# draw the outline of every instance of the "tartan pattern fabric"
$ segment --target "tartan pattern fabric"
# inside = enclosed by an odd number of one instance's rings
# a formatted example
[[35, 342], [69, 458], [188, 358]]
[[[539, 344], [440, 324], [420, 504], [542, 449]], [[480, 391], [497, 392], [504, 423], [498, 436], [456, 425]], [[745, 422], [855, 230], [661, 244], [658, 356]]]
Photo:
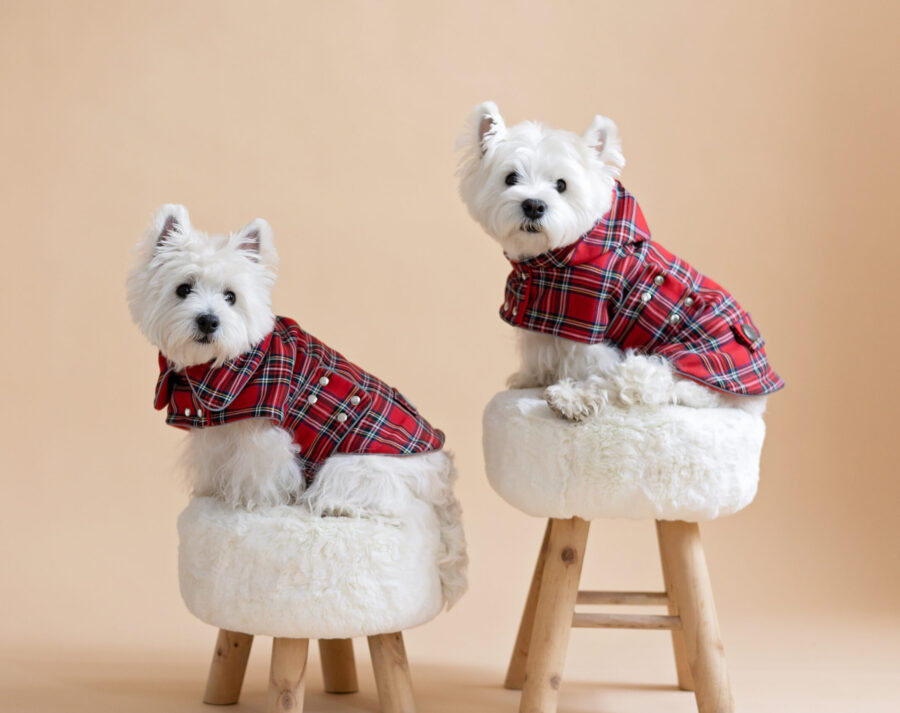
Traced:
[[783, 380], [769, 367], [762, 337], [752, 320], [727, 291], [651, 239], [650, 231], [636, 199], [617, 182], [610, 211], [575, 243], [522, 261], [512, 261], [500, 317], [514, 326], [589, 344], [600, 342], [666, 358], [680, 374], [720, 391], [743, 395], [769, 394], [785, 386]]
[[359, 367], [302, 329], [292, 320], [278, 316], [273, 330], [264, 340], [247, 352], [219, 367], [208, 364], [191, 366], [177, 373], [163, 355], [159, 355], [160, 376], [157, 385], [155, 403], [157, 409], [167, 408], [167, 424], [185, 429], [210, 427], [249, 418], [265, 418], [293, 434], [309, 482], [323, 462], [334, 453], [406, 455], [438, 450], [444, 445], [444, 434], [431, 426], [399, 392]]

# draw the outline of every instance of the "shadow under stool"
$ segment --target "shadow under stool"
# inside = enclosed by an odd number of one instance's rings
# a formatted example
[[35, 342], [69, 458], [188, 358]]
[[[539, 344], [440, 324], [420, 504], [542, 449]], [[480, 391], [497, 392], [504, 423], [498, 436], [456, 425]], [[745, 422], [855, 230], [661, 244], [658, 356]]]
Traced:
[[[506, 688], [522, 690], [519, 713], [555, 713], [571, 627], [651, 629], [671, 631], [679, 688], [694, 692], [699, 713], [732, 713], [734, 705], [708, 571], [697, 522], [736, 512], [751, 502], [756, 493], [760, 454], [765, 432], [762, 416], [737, 408], [695, 409], [681, 406], [610, 408], [578, 424], [555, 417], [543, 400], [539, 389], [501, 391], [486, 406], [483, 424], [486, 470], [492, 486], [507, 502], [526, 513], [549, 519], [535, 569], [505, 682]], [[578, 590], [591, 519], [601, 518], [655, 519], [665, 590], [656, 592]], [[669, 613], [663, 615], [596, 613], [581, 608], [598, 605], [665, 605]]]

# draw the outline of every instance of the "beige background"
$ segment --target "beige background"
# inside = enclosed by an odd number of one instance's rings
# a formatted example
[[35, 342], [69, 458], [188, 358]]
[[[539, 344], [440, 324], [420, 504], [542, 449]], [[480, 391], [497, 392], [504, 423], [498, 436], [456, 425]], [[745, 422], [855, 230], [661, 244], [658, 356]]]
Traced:
[[[214, 631], [187, 614], [177, 591], [175, 517], [186, 501], [175, 466], [180, 435], [152, 409], [156, 354], [129, 321], [123, 285], [134, 242], [159, 204], [185, 202], [196, 226], [215, 231], [235, 229], [259, 214], [271, 221], [283, 262], [275, 307], [403, 390], [446, 435], [457, 456], [471, 558], [471, 591], [454, 610], [407, 636], [423, 710], [514, 711], [517, 697], [498, 688], [544, 524], [510, 509], [486, 485], [480, 451], [480, 409], [513, 368], [512, 333], [496, 316], [507, 268], [500, 251], [468, 216], [456, 194], [454, 140], [469, 109], [482, 99], [496, 99], [509, 123], [531, 117], [581, 132], [598, 111], [618, 121], [628, 162], [623, 181], [639, 198], [657, 239], [735, 292], [762, 327], [772, 362], [789, 386], [771, 400], [759, 497], [747, 511], [704, 527], [705, 541], [740, 710], [897, 710], [900, 662], [900, 480], [891, 446], [896, 441], [898, 277], [897, 189], [900, 178], [897, 3], [765, 2], [741, 3], [219, 3], [19, 2], [0, 3], [0, 154], [2, 158], [0, 292], [3, 388], [0, 516], [0, 710], [80, 710], [196, 710]], [[570, 650], [563, 711], [693, 710], [691, 696], [674, 691], [668, 637], [640, 632], [575, 632]], [[595, 587], [656, 587], [660, 578], [651, 524], [601, 521], [593, 529], [585, 580]], [[375, 710], [374, 690], [326, 701], [313, 686], [310, 710]], [[268, 643], [260, 641], [248, 679], [245, 703], [261, 705]]]

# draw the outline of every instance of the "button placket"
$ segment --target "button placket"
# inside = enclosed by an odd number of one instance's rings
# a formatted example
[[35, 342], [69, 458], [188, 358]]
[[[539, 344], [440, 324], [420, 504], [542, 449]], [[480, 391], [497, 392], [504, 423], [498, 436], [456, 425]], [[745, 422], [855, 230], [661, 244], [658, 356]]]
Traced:
[[318, 403], [319, 399], [318, 395], [320, 391], [330, 383], [330, 379], [327, 375], [323, 375], [314, 382], [312, 392], [307, 396], [306, 401], [309, 406], [313, 406]]
[[530, 276], [528, 272], [524, 270], [517, 270], [515, 274], [516, 289], [514, 291], [513, 300], [510, 305], [511, 309], [510, 312], [513, 318], [518, 318], [519, 310], [520, 305], [527, 303]]
[[640, 295], [640, 299], [643, 304], [649, 303], [653, 298], [657, 292], [656, 288], [660, 287], [665, 281], [665, 274], [658, 274], [652, 278], [652, 286], [648, 286], [646, 290]]

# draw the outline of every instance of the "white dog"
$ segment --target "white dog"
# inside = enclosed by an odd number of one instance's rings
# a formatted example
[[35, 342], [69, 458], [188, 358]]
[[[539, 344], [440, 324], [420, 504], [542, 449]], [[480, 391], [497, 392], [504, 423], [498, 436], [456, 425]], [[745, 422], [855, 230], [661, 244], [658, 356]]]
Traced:
[[[156, 408], [169, 407], [168, 423], [190, 429], [186, 458], [193, 495], [216, 497], [233, 507], [249, 509], [287, 504], [308, 508], [313, 515], [396, 516], [408, 511], [413, 500], [431, 503], [441, 523], [445, 552], [441, 566], [450, 600], [459, 595], [464, 587], [465, 542], [452, 485], [455, 475], [450, 457], [440, 449], [443, 436], [431, 428], [402, 396], [351, 363], [285, 318], [275, 318], [270, 301], [278, 261], [269, 225], [259, 218], [232, 235], [208, 235], [192, 228], [186, 208], [168, 204], [158, 211], [149, 230], [138, 244], [139, 258], [128, 278], [128, 299], [133, 317], [147, 338], [160, 350], [162, 371]], [[210, 389], [210, 375], [241, 376], [248, 354], [256, 354], [282, 334], [289, 340], [299, 339], [296, 362], [306, 357], [318, 369], [308, 385], [292, 370], [287, 375], [284, 387], [302, 394], [290, 429], [272, 417], [247, 417], [245, 411], [227, 419], [207, 403], [220, 395]], [[383, 413], [367, 416], [353, 413], [368, 408], [375, 414], [378, 393], [385, 394], [406, 426], [422, 426], [424, 445], [403, 456], [342, 451], [341, 446], [366, 424], [384, 424]], [[344, 440], [337, 447], [309, 432], [298, 433], [319, 419]], [[300, 452], [304, 438], [332, 451], [315, 466], [314, 477], [310, 475], [312, 452]], [[268, 370], [258, 382], [264, 390], [278, 368], [280, 355], [275, 360], [262, 362]], [[323, 371], [322, 363], [335, 367], [333, 372]]]
[[[501, 246], [514, 268], [507, 286], [507, 300], [501, 313], [505, 320], [523, 329], [517, 329], [522, 368], [508, 379], [510, 388], [545, 387], [544, 398], [557, 414], [577, 421], [597, 413], [607, 404], [681, 404], [693, 407], [738, 406], [762, 413], [766, 394], [783, 385], [775, 374], [766, 374], [766, 382], [745, 387], [764, 356], [761, 339], [747, 316], [723, 290], [676, 258], [670, 273], [655, 272], [655, 282], [646, 282], [645, 262], [663, 263], [648, 236], [615, 242], [604, 216], [610, 213], [618, 191], [623, 200], [633, 200], [616, 181], [625, 163], [615, 123], [598, 115], [583, 135], [547, 128], [533, 121], [507, 127], [493, 101], [476, 106], [461, 136], [460, 193], [472, 216]], [[584, 290], [594, 289], [589, 281], [607, 266], [623, 272], [620, 282], [612, 284], [620, 275], [596, 277], [597, 301], [584, 309], [594, 323], [561, 325], [570, 315], [547, 314], [552, 308], [567, 309], [565, 289], [579, 289], [566, 284], [548, 285], [547, 280], [569, 281], [572, 273], [552, 270], [573, 256], [568, 247], [598, 233], [596, 264], [588, 265]], [[701, 323], [708, 330], [710, 321], [700, 322], [702, 316], [717, 316], [716, 335], [690, 347], [730, 367], [717, 383], [686, 371], [693, 379], [682, 378], [660, 351], [666, 343], [686, 341], [684, 327]], [[655, 348], [635, 348], [636, 338], [608, 338], [617, 325], [605, 315], [617, 309], [624, 315], [618, 323], [635, 335], [635, 325], [655, 314], [660, 317], [652, 343]], [[728, 355], [714, 351], [728, 341]], [[733, 367], [735, 355], [749, 364]], [[644, 218], [630, 214], [639, 225]]]

